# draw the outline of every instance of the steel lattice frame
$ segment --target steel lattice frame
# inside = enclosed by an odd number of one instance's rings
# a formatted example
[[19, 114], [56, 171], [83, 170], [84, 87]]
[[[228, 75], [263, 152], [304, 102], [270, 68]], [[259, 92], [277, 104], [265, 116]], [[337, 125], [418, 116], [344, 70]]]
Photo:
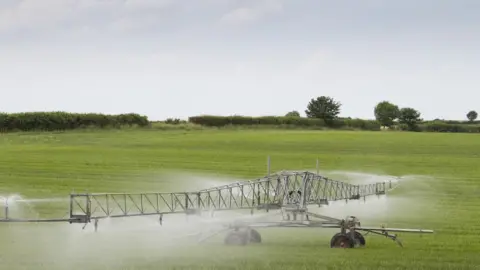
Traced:
[[311, 172], [282, 172], [251, 181], [240, 182], [201, 190], [194, 192], [150, 193], [106, 193], [70, 194], [70, 221], [83, 223], [95, 219], [134, 216], [159, 215], [176, 213], [197, 214], [207, 211], [239, 210], [246, 209], [278, 209], [288, 205], [295, 204], [304, 209], [309, 205], [341, 200], [354, 200], [373, 195], [385, 194], [387, 187], [391, 188], [393, 184], [384, 182], [365, 185], [355, 185], [330, 179]]
[[[0, 222], [57, 222], [82, 223], [86, 225], [94, 221], [95, 230], [97, 230], [99, 219], [111, 218], [158, 215], [161, 225], [165, 214], [172, 214], [201, 215], [205, 212], [213, 213], [217, 211], [236, 210], [250, 210], [252, 214], [255, 209], [268, 211], [280, 209], [283, 217], [282, 221], [269, 222], [237, 220], [226, 225], [226, 227], [205, 236], [200, 235], [199, 242], [203, 241], [225, 230], [231, 230], [226, 238], [226, 244], [232, 242], [243, 244], [249, 241], [259, 241], [260, 235], [252, 228], [259, 227], [316, 227], [339, 228], [340, 232], [331, 239], [331, 247], [341, 247], [344, 240], [349, 247], [365, 244], [365, 239], [357, 231], [366, 231], [370, 233], [382, 235], [398, 242], [397, 236], [388, 232], [400, 232], [433, 233], [433, 230], [361, 227], [358, 219], [353, 216], [341, 219], [316, 214], [308, 211], [308, 206], [328, 204], [332, 201], [347, 200], [356, 200], [376, 195], [384, 195], [394, 187], [392, 181], [361, 185], [355, 185], [330, 179], [319, 174], [306, 171], [283, 171], [275, 174], [270, 174], [262, 178], [251, 181], [245, 181], [189, 192], [151, 193], [81, 193], [70, 194], [70, 217], [65, 219], [11, 219], [8, 215], [8, 201], [5, 202], [5, 216]], [[313, 217], [324, 221], [312, 221]], [[300, 215], [300, 221], [296, 220]]]

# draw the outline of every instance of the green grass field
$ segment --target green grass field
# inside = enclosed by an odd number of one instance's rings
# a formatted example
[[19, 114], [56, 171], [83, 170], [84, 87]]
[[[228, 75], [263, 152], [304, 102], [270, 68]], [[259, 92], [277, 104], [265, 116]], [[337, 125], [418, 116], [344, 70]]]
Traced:
[[[111, 192], [158, 191], [180, 191], [209, 184], [233, 181], [240, 178], [252, 179], [266, 175], [266, 156], [272, 156], [272, 171], [303, 169], [314, 170], [316, 158], [320, 160], [322, 174], [337, 174], [336, 179], [342, 180], [342, 172], [403, 176], [406, 180], [386, 199], [370, 198], [366, 204], [353, 202], [345, 207], [329, 211], [342, 217], [350, 209], [366, 225], [379, 226], [384, 221], [389, 227], [422, 228], [434, 229], [436, 233], [427, 235], [400, 234], [404, 248], [383, 237], [366, 235], [367, 247], [357, 249], [331, 249], [328, 244], [334, 231], [323, 229], [261, 229], [263, 244], [243, 247], [226, 247], [221, 242], [221, 237], [203, 245], [179, 244], [182, 240], [165, 240], [161, 234], [162, 227], [154, 228], [150, 220], [145, 222], [146, 229], [136, 221], [127, 226], [123, 223], [107, 225], [100, 224], [100, 232], [82, 231], [81, 226], [65, 224], [0, 224], [0, 269], [10, 270], [25, 269], [456, 269], [480, 269], [480, 237], [476, 230], [480, 228], [480, 136], [473, 134], [458, 134], [371, 132], [228, 130], [164, 131], [126, 130], [120, 131], [89, 131], [61, 133], [21, 133], [0, 135], [0, 195], [17, 194], [24, 198], [66, 198], [71, 191]], [[22, 203], [15, 204], [12, 213], [23, 217], [37, 213], [43, 217], [63, 217], [68, 210], [68, 201], [57, 202], [31, 202], [30, 209]]]

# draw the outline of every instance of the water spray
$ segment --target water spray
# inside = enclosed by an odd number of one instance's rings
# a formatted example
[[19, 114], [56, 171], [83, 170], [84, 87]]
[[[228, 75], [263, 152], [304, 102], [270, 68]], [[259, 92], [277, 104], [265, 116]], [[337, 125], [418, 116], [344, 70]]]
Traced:
[[[226, 232], [225, 245], [244, 245], [251, 242], [257, 243], [261, 242], [260, 234], [255, 228], [279, 227], [286, 228], [336, 228], [340, 231], [333, 236], [330, 242], [331, 247], [347, 247], [351, 248], [365, 245], [365, 239], [361, 232], [383, 235], [401, 244], [392, 232], [433, 233], [432, 230], [373, 227], [361, 226], [358, 217], [349, 215], [344, 218], [332, 217], [311, 212], [309, 208], [316, 206], [322, 208], [331, 202], [340, 201], [361, 200], [366, 201], [366, 197], [375, 196], [379, 198], [395, 188], [398, 182], [387, 181], [364, 184], [353, 184], [328, 178], [319, 174], [319, 162], [317, 158], [316, 173], [308, 171], [283, 171], [271, 174], [270, 157], [267, 158], [267, 176], [253, 180], [237, 182], [194, 191], [173, 192], [125, 193], [70, 193], [69, 218], [49, 219], [11, 219], [8, 212], [8, 198], [3, 197], [5, 208], [5, 216], [0, 222], [64, 222], [82, 224], [84, 228], [93, 221], [94, 231], [97, 232], [100, 220], [104, 219], [149, 216], [158, 216], [159, 225], [163, 226], [165, 214], [183, 214], [187, 217], [195, 216], [207, 221], [212, 221], [213, 214], [217, 212], [229, 212], [248, 211], [252, 217], [243, 216], [220, 222], [221, 228], [205, 235], [200, 233], [200, 243], [222, 232]], [[253, 216], [256, 211], [264, 211], [280, 218], [276, 220], [266, 220], [267, 215]]]

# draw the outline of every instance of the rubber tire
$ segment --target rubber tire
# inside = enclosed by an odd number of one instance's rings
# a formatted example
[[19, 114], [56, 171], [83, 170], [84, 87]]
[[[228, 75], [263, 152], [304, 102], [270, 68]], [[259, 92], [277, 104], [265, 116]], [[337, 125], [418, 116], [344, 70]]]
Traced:
[[[348, 234], [338, 233], [334, 235], [331, 240], [330, 245], [331, 248], [354, 248], [355, 246], [355, 240], [351, 238], [352, 237]], [[339, 242], [343, 242], [343, 247], [342, 245], [341, 247]]]
[[355, 239], [359, 242], [357, 243], [361, 246], [365, 246], [366, 245], [366, 241], [363, 235], [360, 233], [356, 231], [354, 233], [355, 235]]
[[261, 235], [260, 234], [257, 230], [253, 229], [251, 229], [250, 234], [250, 242], [255, 243], [261, 243], [262, 241]]
[[232, 231], [227, 234], [224, 240], [224, 243], [227, 245], [238, 245], [242, 246], [247, 244], [247, 236], [245, 232], [236, 231]]

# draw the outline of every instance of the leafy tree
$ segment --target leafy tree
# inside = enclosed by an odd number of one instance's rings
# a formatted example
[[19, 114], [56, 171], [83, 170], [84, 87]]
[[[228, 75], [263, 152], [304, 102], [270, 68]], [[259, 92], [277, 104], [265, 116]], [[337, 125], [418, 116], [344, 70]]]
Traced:
[[375, 117], [378, 122], [383, 126], [391, 127], [394, 123], [394, 121], [398, 118], [400, 114], [400, 110], [398, 106], [387, 101], [382, 101], [377, 104], [374, 110]]
[[468, 119], [468, 120], [472, 122], [476, 120], [478, 116], [478, 113], [477, 112], [472, 110], [473, 111], [468, 112], [468, 114], [466, 115]]
[[337, 118], [337, 117], [340, 112], [341, 103], [334, 100], [333, 98], [325, 96], [321, 96], [314, 99], [312, 98], [307, 106], [307, 110], [305, 110], [307, 117], [312, 118], [317, 118], [322, 119], [326, 122], [329, 122]]
[[294, 110], [294, 111], [289, 112], [284, 116], [289, 117], [300, 117], [300, 113], [298, 111]]
[[411, 130], [415, 130], [417, 127], [418, 122], [422, 121], [420, 112], [412, 108], [406, 107], [408, 108], [404, 108], [400, 109], [399, 114], [399, 123], [407, 125], [408, 129]]

